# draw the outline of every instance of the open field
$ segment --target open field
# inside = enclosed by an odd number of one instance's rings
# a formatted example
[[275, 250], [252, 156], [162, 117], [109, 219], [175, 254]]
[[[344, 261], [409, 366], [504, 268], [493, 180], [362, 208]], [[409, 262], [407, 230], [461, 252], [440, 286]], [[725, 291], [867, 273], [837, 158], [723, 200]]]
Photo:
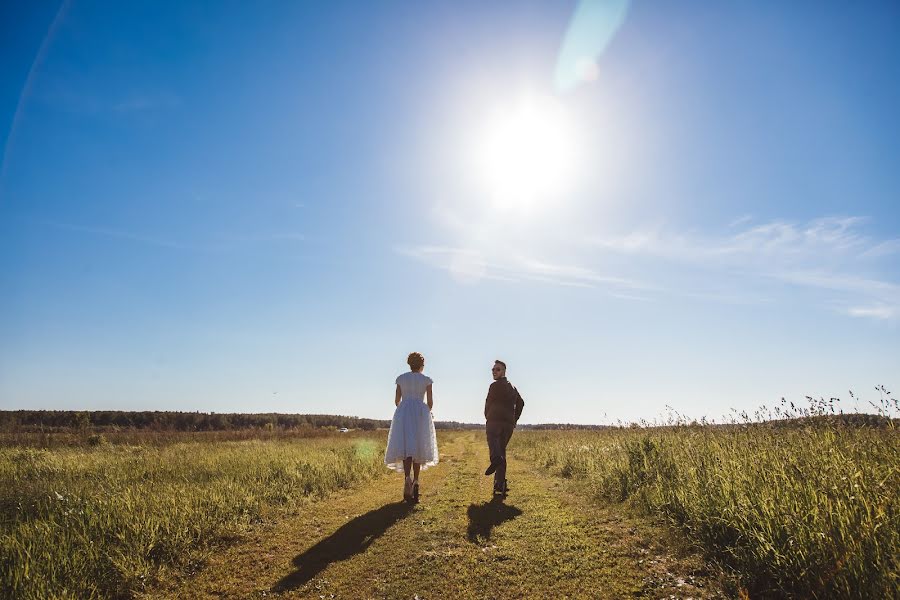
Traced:
[[381, 466], [385, 432], [318, 433], [314, 438], [291, 437], [284, 432], [260, 432], [265, 439], [231, 439], [213, 434], [132, 434], [127, 443], [81, 443], [74, 433], [66, 446], [0, 448], [0, 590], [9, 598], [245, 598], [249, 597], [432, 598], [601, 597], [686, 598], [755, 597], [889, 598], [897, 592], [899, 449], [896, 429], [811, 422], [805, 426], [690, 426], [592, 431], [518, 431], [510, 448], [511, 495], [503, 502], [490, 502], [490, 480], [481, 475], [487, 459], [482, 431], [439, 432], [442, 462], [422, 475], [423, 502], [413, 508], [399, 502], [401, 478]]
[[666, 531], [625, 512], [583, 502], [579, 490], [528, 462], [512, 460], [509, 473], [515, 489], [505, 503], [490, 502], [490, 479], [482, 475], [487, 455], [482, 432], [440, 432], [442, 463], [422, 474], [423, 503], [413, 507], [399, 502], [401, 478], [381, 466], [384, 432], [361, 432], [313, 439], [160, 443], [158, 436], [150, 436], [148, 445], [102, 445], [93, 447], [7, 448], [0, 450], [3, 520], [0, 535], [0, 587], [9, 598], [259, 597], [430, 598], [455, 597], [659, 597], [688, 590], [695, 597], [725, 597], [713, 573], [701, 558], [683, 549]]

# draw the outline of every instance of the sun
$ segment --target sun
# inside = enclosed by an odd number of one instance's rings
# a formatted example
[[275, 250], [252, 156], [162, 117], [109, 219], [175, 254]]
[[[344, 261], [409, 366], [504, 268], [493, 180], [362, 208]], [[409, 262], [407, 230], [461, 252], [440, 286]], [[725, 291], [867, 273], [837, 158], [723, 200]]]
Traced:
[[575, 159], [575, 143], [571, 126], [563, 107], [551, 99], [526, 98], [492, 115], [480, 131], [478, 144], [474, 153], [479, 180], [497, 207], [530, 209], [560, 196], [573, 183]]

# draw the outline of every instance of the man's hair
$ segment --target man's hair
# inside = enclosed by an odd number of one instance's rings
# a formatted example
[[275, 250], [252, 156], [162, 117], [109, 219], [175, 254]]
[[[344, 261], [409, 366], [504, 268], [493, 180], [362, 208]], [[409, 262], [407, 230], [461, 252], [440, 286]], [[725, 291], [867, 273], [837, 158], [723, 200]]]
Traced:
[[505, 370], [507, 367], [506, 363], [498, 359], [495, 359], [495, 364], [497, 364], [499, 365]]

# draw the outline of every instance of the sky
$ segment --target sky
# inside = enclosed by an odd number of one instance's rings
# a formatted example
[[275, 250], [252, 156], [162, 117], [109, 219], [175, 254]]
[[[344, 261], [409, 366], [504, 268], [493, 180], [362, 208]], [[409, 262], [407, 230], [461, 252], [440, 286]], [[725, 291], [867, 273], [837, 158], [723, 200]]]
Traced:
[[526, 404], [522, 422], [605, 423], [660, 418], [672, 407], [683, 415], [715, 417], [807, 396], [841, 397], [845, 411], [866, 410], [878, 384], [900, 392], [900, 59], [900, 5], [893, 2], [414, 2], [71, 2], [2, 3], [0, 12], [0, 409], [153, 410], [325, 413], [391, 418], [396, 377], [410, 351], [422, 351], [435, 388], [435, 419], [479, 422], [494, 358], [503, 359]]

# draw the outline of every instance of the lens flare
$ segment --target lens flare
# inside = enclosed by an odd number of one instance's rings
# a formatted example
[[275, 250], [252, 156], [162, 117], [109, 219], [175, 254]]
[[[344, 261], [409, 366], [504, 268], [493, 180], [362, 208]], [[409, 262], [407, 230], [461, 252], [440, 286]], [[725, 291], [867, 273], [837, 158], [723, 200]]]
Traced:
[[557, 92], [570, 92], [582, 84], [593, 82], [598, 78], [599, 68], [597, 62], [615, 38], [627, 17], [630, 0], [580, 0], [573, 14], [563, 41], [557, 60], [554, 78]]

